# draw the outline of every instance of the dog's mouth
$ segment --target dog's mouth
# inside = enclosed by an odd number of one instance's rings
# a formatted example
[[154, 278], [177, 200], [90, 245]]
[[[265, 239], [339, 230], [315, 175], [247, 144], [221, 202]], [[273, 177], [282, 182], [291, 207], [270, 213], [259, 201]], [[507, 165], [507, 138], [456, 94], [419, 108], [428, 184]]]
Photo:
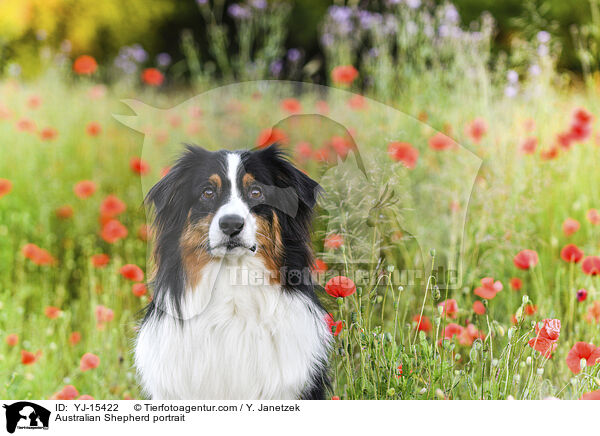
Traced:
[[254, 253], [257, 251], [257, 245], [255, 244], [251, 246], [247, 245], [236, 239], [228, 239], [230, 240], [211, 248], [214, 250], [221, 248], [225, 248], [227, 252], [232, 251], [237, 248], [242, 248]]

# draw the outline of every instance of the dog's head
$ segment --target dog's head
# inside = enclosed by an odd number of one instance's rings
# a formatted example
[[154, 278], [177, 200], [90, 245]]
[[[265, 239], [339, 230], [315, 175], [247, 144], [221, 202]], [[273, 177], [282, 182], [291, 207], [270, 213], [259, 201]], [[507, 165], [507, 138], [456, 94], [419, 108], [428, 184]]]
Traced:
[[154, 281], [168, 280], [168, 288], [173, 288], [174, 275], [178, 276], [181, 288], [194, 286], [204, 265], [211, 261], [240, 260], [243, 256], [258, 257], [280, 280], [279, 271], [284, 267], [302, 267], [310, 265], [311, 257], [309, 232], [312, 213], [319, 191], [319, 185], [292, 165], [280, 149], [274, 145], [267, 148], [251, 151], [224, 151], [211, 152], [196, 146], [188, 146], [170, 170], [149, 192], [146, 200], [155, 207], [155, 260], [158, 270]]

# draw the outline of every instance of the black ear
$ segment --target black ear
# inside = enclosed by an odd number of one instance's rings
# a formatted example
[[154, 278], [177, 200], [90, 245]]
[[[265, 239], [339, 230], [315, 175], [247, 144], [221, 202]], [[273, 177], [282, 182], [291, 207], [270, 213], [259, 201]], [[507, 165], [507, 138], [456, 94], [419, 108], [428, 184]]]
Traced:
[[186, 149], [171, 168], [167, 174], [150, 189], [144, 201], [148, 205], [154, 205], [158, 217], [165, 211], [182, 211], [185, 207], [185, 199], [180, 194], [185, 184], [188, 183], [187, 177], [190, 173], [187, 169], [191, 169], [196, 165], [204, 160], [209, 152], [202, 148], [197, 146], [186, 144]]
[[314, 208], [322, 189], [318, 183], [293, 165], [286, 154], [276, 142], [272, 145], [259, 151], [261, 160], [268, 162], [270, 167], [274, 169], [275, 183], [280, 187], [286, 188], [288, 187], [293, 188], [301, 203], [310, 209]]

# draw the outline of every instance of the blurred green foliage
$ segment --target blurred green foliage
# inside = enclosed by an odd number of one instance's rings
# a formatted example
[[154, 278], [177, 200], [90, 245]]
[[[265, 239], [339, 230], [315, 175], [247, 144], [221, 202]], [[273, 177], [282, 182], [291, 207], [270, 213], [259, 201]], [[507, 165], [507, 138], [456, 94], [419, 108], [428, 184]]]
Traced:
[[[181, 35], [184, 30], [189, 31], [206, 59], [210, 58], [206, 32], [206, 23], [195, 0], [104, 0], [100, 2], [92, 0], [3, 0], [0, 4], [0, 68], [4, 68], [8, 61], [17, 62], [30, 77], [40, 70], [41, 63], [37, 47], [42, 39], [50, 46], [58, 48], [65, 39], [70, 42], [72, 56], [85, 53], [93, 55], [102, 63], [112, 60], [122, 46], [140, 43], [153, 56], [160, 52], [170, 53], [175, 60], [182, 59]], [[559, 67], [577, 71], [582, 69], [577, 38], [582, 36], [579, 30], [595, 24], [590, 5], [598, 0], [568, 2], [561, 0], [455, 0], [464, 28], [486, 11], [491, 13], [497, 24], [493, 52], [509, 51], [515, 38], [530, 39], [541, 29], [548, 30], [560, 41], [562, 48]], [[384, 1], [369, 1], [292, 0], [288, 2], [293, 5], [287, 28], [286, 48], [301, 48], [306, 60], [322, 57], [322, 48], [319, 42], [319, 29], [329, 6], [333, 4], [359, 4], [373, 10], [380, 10]], [[235, 1], [229, 0], [210, 0], [209, 3], [222, 4], [223, 11]], [[231, 18], [225, 13], [223, 19], [231, 24]], [[441, 0], [428, 0], [434, 3], [445, 3]], [[283, 0], [269, 0], [274, 4]]]

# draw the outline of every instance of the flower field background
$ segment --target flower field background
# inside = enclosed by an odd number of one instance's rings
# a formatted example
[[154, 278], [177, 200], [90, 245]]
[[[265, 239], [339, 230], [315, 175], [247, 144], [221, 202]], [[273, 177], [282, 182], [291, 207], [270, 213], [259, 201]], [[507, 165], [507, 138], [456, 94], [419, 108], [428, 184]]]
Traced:
[[[0, 84], [0, 397], [20, 399], [75, 398], [117, 399], [140, 398], [131, 353], [137, 323], [152, 294], [146, 265], [150, 231], [143, 205], [144, 188], [168, 172], [168, 159], [185, 139], [213, 149], [222, 147], [215, 137], [257, 148], [281, 142], [297, 164], [322, 183], [328, 194], [318, 208], [313, 241], [317, 258], [314, 269], [333, 334], [331, 398], [338, 399], [596, 399], [600, 398], [600, 200], [600, 79], [589, 61], [581, 78], [556, 70], [560, 47], [545, 28], [532, 29], [530, 38], [516, 41], [509, 55], [492, 54], [493, 17], [486, 15], [468, 27], [451, 4], [434, 6], [392, 1], [384, 13], [348, 6], [332, 6], [320, 25], [328, 86], [348, 92], [335, 99], [289, 91], [289, 95], [249, 93], [215, 103], [217, 111], [192, 104], [175, 113], [128, 128], [112, 116], [129, 111], [121, 101], [134, 98], [152, 107], [173, 108], [195, 95], [236, 81], [285, 78], [309, 82], [311, 64], [282, 49], [289, 11], [284, 4], [238, 4], [224, 12], [234, 24], [215, 20], [210, 42], [217, 65], [201, 61], [191, 36], [182, 38], [186, 59], [174, 66], [164, 57], [149, 65], [141, 46], [125, 48], [113, 64], [99, 64], [94, 57], [41, 46], [42, 74], [31, 80], [5, 74]], [[349, 138], [334, 132], [303, 141], [265, 121], [270, 112], [282, 118], [308, 112], [327, 116], [341, 106], [348, 115]], [[349, 190], [327, 177], [326, 170], [354, 149], [350, 139], [355, 138], [372, 177], [388, 181], [374, 194]], [[448, 244], [417, 247], [395, 219], [413, 206], [402, 194], [411, 179], [429, 203], [433, 219], [415, 223], [414, 235], [442, 229]], [[392, 133], [370, 134], [383, 121], [375, 107], [382, 103], [405, 115]], [[446, 266], [459, 252], [462, 277], [458, 288], [446, 287], [439, 265]], [[473, 187], [464, 166], [448, 164], [464, 149], [481, 159]], [[210, 117], [233, 118], [248, 114], [250, 121], [212, 132]], [[403, 270], [421, 271], [420, 280], [400, 284], [394, 274]], [[237, 26], [239, 41], [227, 40], [226, 26]], [[229, 43], [239, 47], [236, 57], [220, 49]], [[185, 85], [176, 80], [183, 67], [190, 79]], [[451, 186], [467, 189], [467, 197], [455, 196]], [[351, 261], [359, 250], [369, 261]], [[354, 272], [359, 269], [367, 275], [359, 284]], [[369, 234], [359, 241], [357, 235], [366, 227]], [[581, 40], [581, 53], [593, 54]], [[204, 14], [210, 13], [203, 1], [198, 3]]]

